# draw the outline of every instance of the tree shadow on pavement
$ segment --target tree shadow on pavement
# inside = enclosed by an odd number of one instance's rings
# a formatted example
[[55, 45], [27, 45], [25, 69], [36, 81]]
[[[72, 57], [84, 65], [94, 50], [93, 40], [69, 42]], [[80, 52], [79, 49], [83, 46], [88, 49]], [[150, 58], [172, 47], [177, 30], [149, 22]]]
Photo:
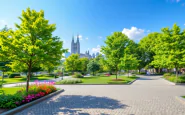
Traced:
[[[122, 104], [117, 100], [106, 97], [87, 96], [77, 95], [62, 95], [64, 96], [60, 96], [58, 99], [54, 100], [50, 100], [47, 104], [47, 105], [54, 106], [55, 108], [54, 113], [51, 114], [57, 114], [59, 113], [72, 115], [76, 114], [85, 115], [89, 115], [89, 113], [88, 112], [86, 113], [82, 112], [81, 108], [82, 109], [85, 109], [87, 112], [89, 108], [90, 109], [112, 109], [110, 110], [118, 109], [122, 109], [128, 106]], [[108, 113], [98, 113], [101, 115], [108, 115]]]

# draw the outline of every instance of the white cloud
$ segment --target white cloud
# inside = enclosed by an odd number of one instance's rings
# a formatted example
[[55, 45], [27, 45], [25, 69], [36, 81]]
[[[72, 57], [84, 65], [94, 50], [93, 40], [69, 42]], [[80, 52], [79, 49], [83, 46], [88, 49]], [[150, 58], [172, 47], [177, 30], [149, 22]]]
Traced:
[[151, 32], [149, 31], [151, 30], [147, 30], [147, 33]]
[[82, 35], [79, 35], [79, 39], [82, 40], [83, 40], [82, 37]]
[[[82, 35], [78, 35], [79, 39], [82, 40], [83, 40], [83, 39]], [[77, 38], [77, 36], [74, 37]]]
[[87, 40], [90, 38], [86, 37], [86, 41]]
[[92, 52], [95, 53], [99, 52], [99, 54], [101, 49], [100, 45], [96, 45], [98, 46], [96, 48], [92, 48]]
[[185, 27], [185, 24], [184, 25]]
[[122, 33], [126, 34], [129, 38], [135, 40], [139, 40], [144, 37], [145, 33], [145, 30], [144, 29], [140, 29], [136, 27], [131, 27], [131, 29], [124, 28], [122, 32]]

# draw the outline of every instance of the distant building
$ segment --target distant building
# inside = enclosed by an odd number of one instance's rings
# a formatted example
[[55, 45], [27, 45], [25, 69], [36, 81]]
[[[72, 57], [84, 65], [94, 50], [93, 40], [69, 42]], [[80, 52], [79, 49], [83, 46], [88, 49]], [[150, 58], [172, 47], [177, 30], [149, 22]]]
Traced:
[[71, 48], [71, 54], [79, 54], [80, 56], [81, 57], [79, 58], [86, 57], [89, 59], [93, 58], [92, 57], [89, 52], [90, 51], [86, 51], [85, 54], [81, 53], [80, 52], [80, 44], [79, 37], [77, 34], [77, 39], [76, 43], [74, 40], [74, 36], [72, 37]]
[[96, 57], [94, 52], [92, 55], [92, 58], [95, 58]]
[[99, 53], [98, 51], [96, 54], [96, 58], [99, 54]]

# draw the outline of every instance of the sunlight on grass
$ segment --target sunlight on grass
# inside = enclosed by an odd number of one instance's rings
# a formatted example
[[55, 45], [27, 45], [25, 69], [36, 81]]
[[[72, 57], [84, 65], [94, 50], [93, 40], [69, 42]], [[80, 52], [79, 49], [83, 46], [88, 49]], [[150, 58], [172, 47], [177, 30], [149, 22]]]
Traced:
[[[18, 83], [21, 82], [26, 82], [26, 78], [5, 78], [4, 80], [4, 84]], [[52, 77], [33, 77], [29, 80], [31, 81], [38, 80], [50, 80], [55, 78]]]
[[9, 87], [7, 88], [2, 88], [2, 90], [3, 90], [5, 94], [15, 94], [19, 89], [20, 91], [21, 87]]

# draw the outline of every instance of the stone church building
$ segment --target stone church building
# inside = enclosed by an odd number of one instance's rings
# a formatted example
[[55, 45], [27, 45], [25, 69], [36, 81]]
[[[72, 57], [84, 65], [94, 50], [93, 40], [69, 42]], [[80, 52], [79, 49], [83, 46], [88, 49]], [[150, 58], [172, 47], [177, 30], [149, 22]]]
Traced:
[[71, 48], [71, 54], [79, 54], [80, 56], [80, 58], [85, 57], [87, 57], [89, 59], [94, 58], [94, 56], [91, 56], [88, 50], [87, 52], [86, 50], [85, 54], [81, 53], [80, 52], [80, 46], [79, 35], [77, 35], [77, 39], [76, 43], [74, 40], [74, 36], [72, 37]]

